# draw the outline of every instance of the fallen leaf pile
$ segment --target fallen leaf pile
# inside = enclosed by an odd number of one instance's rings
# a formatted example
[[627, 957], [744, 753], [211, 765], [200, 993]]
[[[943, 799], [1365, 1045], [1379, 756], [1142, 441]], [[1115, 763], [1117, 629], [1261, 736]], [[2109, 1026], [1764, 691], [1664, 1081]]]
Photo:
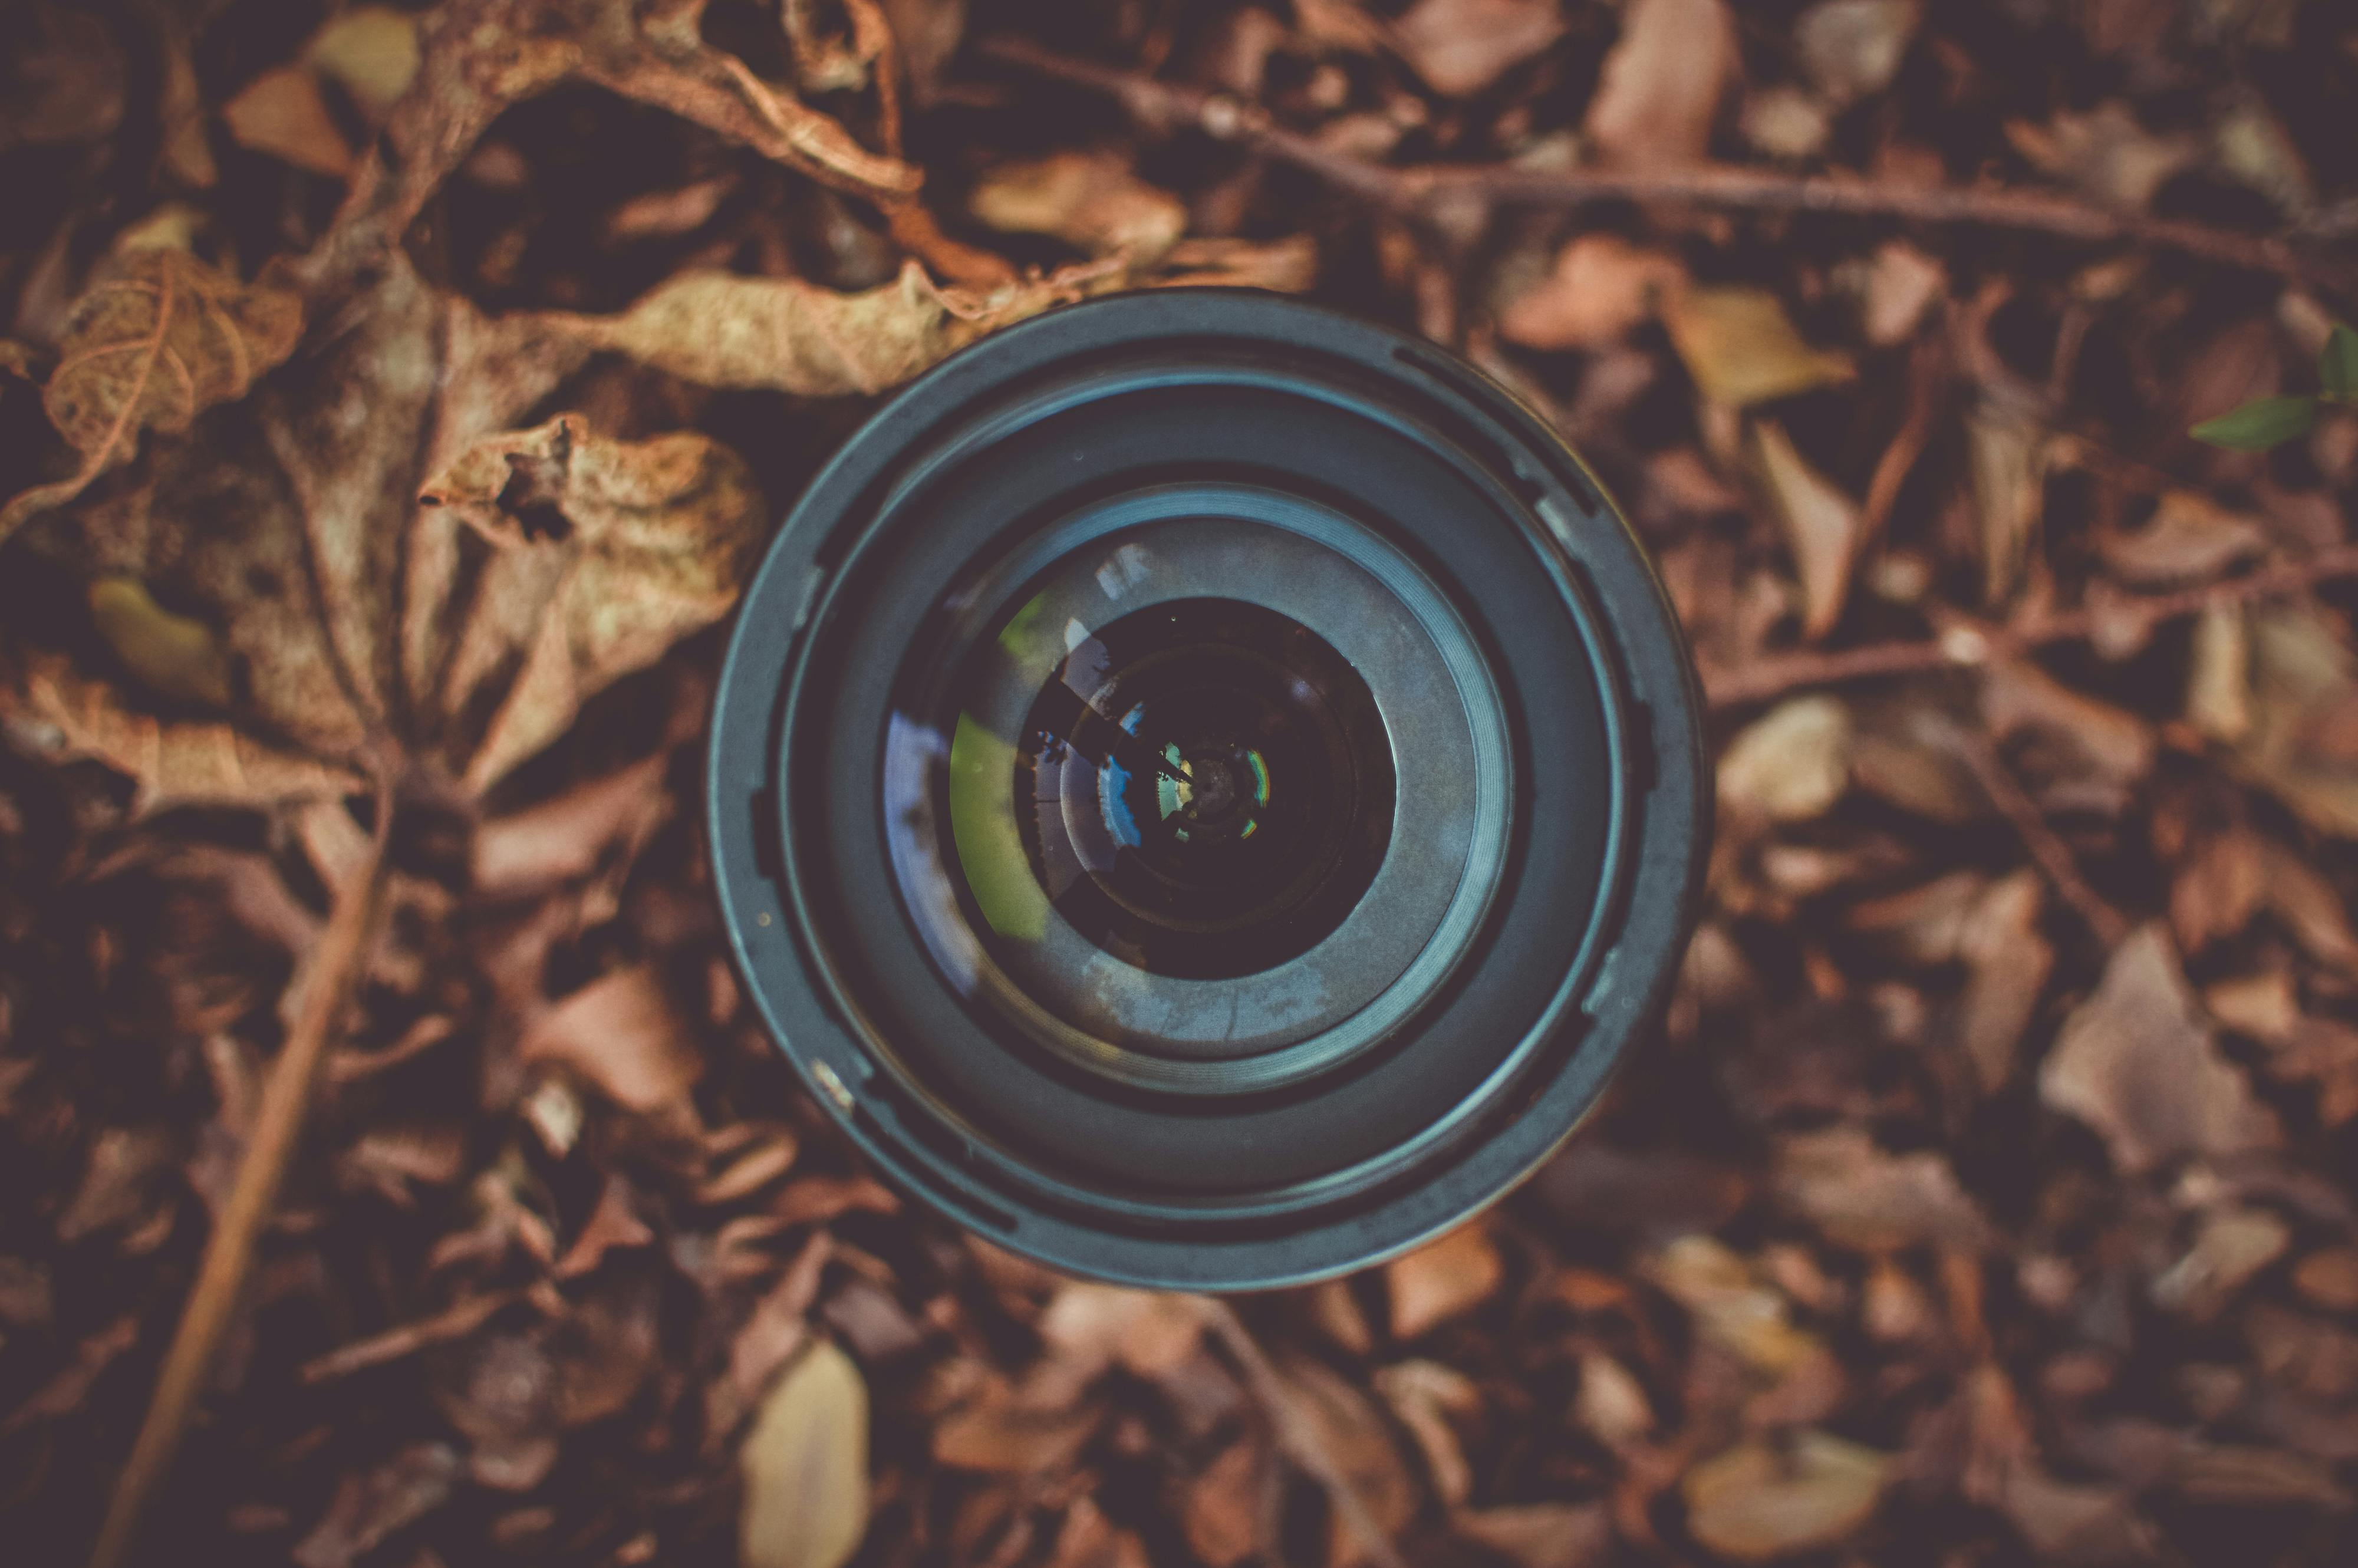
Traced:
[[[1025, 6], [1007, 0], [29, 0], [0, 19], [0, 1558], [423, 1568], [495, 1563], [991, 1564], [993, 1568], [1616, 1568], [1622, 1564], [2347, 1564], [2358, 1552], [2358, 413], [2357, 20], [2327, 0], [1232, 0]], [[961, 1234], [881, 1183], [789, 1074], [731, 971], [701, 846], [699, 751], [724, 622], [782, 511], [880, 397], [988, 333], [1087, 297], [1171, 283], [1284, 288], [1462, 351], [1564, 431], [1626, 508], [1691, 635], [1709, 710], [1719, 818], [1704, 907], [1667, 1011], [1591, 1122], [1518, 1194], [1455, 1232], [1345, 1280], [1228, 1302], [1065, 1280]], [[170, 1352], [192, 1299], [218, 1311], [177, 1397]], [[250, 1204], [293, 1083], [301, 1134]], [[237, 1237], [251, 1249], [224, 1289], [198, 1282]]]

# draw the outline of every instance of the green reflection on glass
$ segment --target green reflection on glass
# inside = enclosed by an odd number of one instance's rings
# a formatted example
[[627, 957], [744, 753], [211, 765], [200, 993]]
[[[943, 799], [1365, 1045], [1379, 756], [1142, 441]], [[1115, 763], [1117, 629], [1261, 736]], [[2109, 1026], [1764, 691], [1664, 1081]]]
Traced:
[[962, 871], [987, 924], [1001, 936], [1036, 942], [1045, 935], [1050, 903], [1028, 863], [1013, 816], [1014, 747], [1011, 741], [990, 731], [968, 714], [959, 714], [949, 758], [949, 812], [952, 832]]

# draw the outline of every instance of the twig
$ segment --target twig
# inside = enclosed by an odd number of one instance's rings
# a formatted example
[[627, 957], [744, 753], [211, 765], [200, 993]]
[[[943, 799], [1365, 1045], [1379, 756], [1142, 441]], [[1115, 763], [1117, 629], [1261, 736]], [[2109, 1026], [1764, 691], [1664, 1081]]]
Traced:
[[315, 1081], [365, 963], [381, 901], [393, 807], [391, 789], [380, 784], [374, 836], [366, 860], [339, 892], [313, 957], [303, 976], [297, 1015], [268, 1074], [245, 1152], [209, 1241], [135, 1444], [116, 1483], [91, 1561], [92, 1568], [116, 1568], [132, 1546], [145, 1505], [172, 1463], [222, 1337], [229, 1325], [302, 1129]]
[[2001, 814], [2006, 816], [2059, 895], [2072, 907], [2108, 951], [2127, 935], [2130, 922], [2086, 881], [2070, 848], [2049, 825], [2036, 802], [2029, 796], [1985, 737], [1943, 721], [1946, 741]]
[[2166, 594], [2126, 596], [2005, 626], [1989, 626], [1962, 616], [1950, 618], [1936, 639], [1877, 643], [1840, 651], [1795, 653], [1760, 657], [1737, 669], [1708, 669], [1703, 673], [1708, 700], [1714, 708], [1739, 707], [1767, 701], [1793, 691], [1866, 679], [1985, 665], [2045, 646], [2088, 637], [2102, 628], [2140, 621], [2147, 631], [2166, 622], [2208, 610], [2298, 591], [2358, 575], [2358, 546], [2343, 545], [2221, 582]]
[[525, 1298], [527, 1292], [522, 1288], [510, 1288], [471, 1297], [436, 1314], [398, 1325], [375, 1336], [344, 1345], [304, 1363], [298, 1374], [305, 1384], [319, 1384], [404, 1357], [430, 1346], [465, 1337], [510, 1303]]
[[1289, 1390], [1249, 1329], [1224, 1301], [1206, 1299], [1203, 1305], [1210, 1327], [1243, 1371], [1255, 1398], [1269, 1418], [1279, 1448], [1319, 1485], [1347, 1528], [1357, 1536], [1368, 1559], [1379, 1568], [1407, 1568], [1397, 1544], [1370, 1513], [1364, 1499], [1298, 1408], [1298, 1397]]
[[2299, 279], [2347, 294], [2358, 291], [2358, 276], [2342, 265], [2300, 251], [2282, 238], [2245, 234], [2204, 224], [2112, 211], [2058, 194], [2006, 189], [1906, 186], [1844, 176], [1804, 176], [1723, 165], [1650, 171], [1599, 169], [1546, 170], [1477, 165], [1384, 166], [1334, 150], [1276, 124], [1263, 110], [1229, 97], [1055, 53], [1023, 39], [1002, 36], [976, 46], [986, 59], [1113, 98], [1144, 126], [1164, 132], [1185, 126], [1259, 150], [1344, 189], [1394, 207], [1417, 210], [1469, 199], [1527, 206], [1570, 208], [1612, 200], [1682, 202], [1743, 210], [1896, 217], [1918, 222], [2015, 229], [2090, 243], [2125, 242], [2179, 252], [2214, 263]]

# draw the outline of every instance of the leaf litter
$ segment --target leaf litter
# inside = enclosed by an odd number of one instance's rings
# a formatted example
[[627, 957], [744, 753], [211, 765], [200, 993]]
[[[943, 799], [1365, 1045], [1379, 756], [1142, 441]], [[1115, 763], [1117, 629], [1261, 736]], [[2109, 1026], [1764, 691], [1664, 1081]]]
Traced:
[[[49, 1483], [0, 1491], [7, 1528], [81, 1556], [149, 1398], [206, 1234], [226, 1212], [338, 903], [383, 876], [352, 1002], [298, 1033], [320, 1055], [316, 1111], [200, 1368], [207, 1431], [147, 1496], [146, 1547], [324, 1565], [496, 1560], [1239, 1563], [1882, 1561], [1940, 1541], [1971, 1561], [2338, 1563], [2352, 1546], [2358, 1265], [2344, 1146], [2358, 1112], [2349, 546], [2348, 295], [2294, 262], [2330, 243], [2354, 174], [2320, 105], [2348, 101], [2352, 35], [2334, 7], [2013, 6], [1974, 14], [1875, 0], [1746, 11], [1714, 0], [1176, 7], [1044, 20], [936, 0], [447, 0], [438, 6], [297, 6], [275, 51], [230, 48], [231, 21], [178, 5], [25, 7], [0, 142], [26, 200], [7, 243], [0, 575], [0, 1137], [24, 1199], [0, 1234], [0, 1458]], [[1059, 1280], [971, 1245], [882, 1188], [782, 1069], [729, 969], [701, 880], [692, 760], [720, 620], [772, 521], [867, 401], [996, 329], [1092, 294], [1179, 280], [1301, 289], [1467, 349], [1572, 431], [1656, 554], [1702, 657], [1712, 717], [1722, 824], [1704, 922], [1667, 1014], [1597, 1118], [1526, 1193], [1368, 1276], [1230, 1304]], [[1198, 90], [1201, 116], [1122, 115], [968, 45], [1013, 35], [1116, 75], [1119, 110]], [[2084, 202], [2083, 240], [1984, 222], [2015, 198]], [[375, 860], [376, 789], [400, 832]]]

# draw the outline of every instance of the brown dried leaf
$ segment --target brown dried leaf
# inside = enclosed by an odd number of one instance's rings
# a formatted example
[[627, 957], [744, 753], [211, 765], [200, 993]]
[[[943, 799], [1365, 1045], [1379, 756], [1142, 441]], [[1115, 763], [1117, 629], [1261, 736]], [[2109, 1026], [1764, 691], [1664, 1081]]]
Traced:
[[2234, 768], [2270, 791], [2312, 828], [2341, 837], [2358, 838], [2358, 665], [2342, 632], [2317, 609], [2287, 605], [2253, 612], [2249, 618], [2250, 727], [2228, 755]]
[[372, 123], [381, 122], [415, 80], [421, 64], [418, 17], [385, 5], [362, 4], [329, 18], [305, 47], [304, 59], [312, 68], [341, 87]]
[[1414, 1359], [1378, 1368], [1372, 1378], [1377, 1391], [1414, 1440], [1437, 1498], [1451, 1509], [1466, 1503], [1473, 1487], [1472, 1471], [1451, 1419], [1469, 1419], [1480, 1415], [1483, 1402], [1478, 1388], [1467, 1375], [1440, 1362]]
[[1466, 1510], [1457, 1513], [1451, 1521], [1457, 1533], [1512, 1560], [1522, 1568], [1596, 1568], [1614, 1560], [1615, 1537], [1610, 1509], [1604, 1504], [1541, 1503]]
[[978, 221], [999, 232], [1048, 235], [1098, 257], [1121, 254], [1142, 265], [1163, 256], [1179, 240], [1188, 222], [1185, 206], [1174, 196], [1137, 178], [1124, 157], [1111, 152], [1064, 151], [1042, 158], [1001, 164], [983, 175], [968, 196], [968, 210]]
[[462, 774], [467, 787], [480, 792], [568, 727], [582, 700], [620, 676], [654, 662], [678, 639], [717, 620], [734, 602], [767, 520], [766, 507], [748, 468], [730, 449], [698, 433], [683, 432], [634, 443], [598, 436], [580, 416], [568, 414], [537, 427], [480, 440], [428, 482], [418, 501], [441, 509], [496, 546], [456, 643], [444, 702], [452, 712], [475, 708], [482, 682], [504, 676], [506, 691]]
[[857, 1549], [868, 1522], [868, 1392], [858, 1368], [833, 1343], [820, 1339], [795, 1361], [767, 1396], [739, 1453], [745, 1489], [740, 1525], [741, 1560], [748, 1568], [838, 1568]]
[[1776, 294], [1748, 287], [1682, 289], [1665, 299], [1664, 320], [1678, 353], [1702, 395], [1714, 404], [1738, 408], [1849, 379], [1855, 373], [1847, 356], [1812, 347], [1799, 333]]
[[1509, 341], [1544, 351], [1593, 348], [1614, 342], [1653, 315], [1659, 296], [1677, 287], [1684, 275], [1676, 259], [1661, 252], [1641, 249], [1607, 232], [1578, 235], [1559, 251], [1549, 272], [1509, 303], [1499, 317], [1499, 333]]
[[254, 737], [232, 724], [166, 720], [129, 707], [110, 686], [81, 676], [62, 655], [29, 651], [12, 673], [0, 664], [0, 711], [31, 743], [55, 757], [94, 757], [137, 780], [143, 809], [168, 802], [255, 803], [312, 795], [341, 795], [359, 786], [357, 773]]
[[1691, 1469], [1682, 1480], [1690, 1531], [1713, 1552], [1741, 1562], [1760, 1562], [1836, 1545], [1864, 1525], [1876, 1510], [1892, 1469], [1889, 1456], [1816, 1431], [1801, 1431], [1783, 1444], [1750, 1438]]
[[2060, 109], [2044, 126], [2019, 120], [2008, 122], [2005, 128], [2008, 140], [2034, 167], [2109, 205], [2129, 210], [2143, 209], [2161, 184], [2201, 154], [2200, 140], [2190, 135], [2147, 133], [2131, 110], [2118, 100], [2108, 100], [2084, 114]]
[[2043, 509], [2044, 483], [2050, 447], [2038, 426], [2017, 411], [1985, 399], [1967, 416], [1971, 487], [1980, 523], [1985, 602], [1996, 604], [2012, 593], [2019, 584]]
[[435, 1510], [449, 1500], [462, 1468], [458, 1454], [446, 1444], [413, 1444], [371, 1472], [346, 1474], [324, 1516], [290, 1553], [300, 1568], [349, 1568], [395, 1532]]
[[81, 456], [81, 468], [70, 478], [28, 490], [0, 507], [0, 542], [28, 518], [72, 499], [100, 474], [132, 460], [142, 430], [185, 433], [200, 412], [244, 395], [258, 375], [283, 362], [293, 350], [301, 323], [301, 300], [290, 291], [271, 284], [242, 285], [180, 249], [139, 249], [123, 257], [77, 301], [43, 399], [52, 423]]
[[816, 396], [873, 393], [906, 381], [968, 342], [1107, 282], [1114, 276], [1103, 267], [1083, 268], [979, 295], [936, 287], [913, 262], [892, 282], [857, 295], [835, 292], [796, 279], [747, 277], [712, 273], [681, 275], [660, 286], [618, 316], [601, 317], [554, 315], [539, 319], [549, 330], [590, 348], [622, 352], [683, 379], [718, 387], [769, 389]]
[[315, 72], [301, 65], [286, 65], [263, 71], [224, 106], [222, 113], [233, 138], [242, 146], [300, 169], [339, 180], [349, 179], [357, 164], [354, 152], [329, 112]]
[[1753, 427], [1754, 454], [1773, 510], [1782, 524], [1801, 581], [1805, 609], [1803, 640], [1815, 641], [1833, 629], [1845, 604], [1852, 568], [1861, 538], [1862, 514], [1856, 503], [1802, 459], [1778, 421], [1763, 418]]
[[1808, 820], [1828, 811], [1848, 786], [1850, 723], [1847, 708], [1832, 697], [1812, 696], [1789, 699], [1739, 732], [1722, 753], [1716, 776], [1719, 798], [1731, 816], [1779, 822]]
[[1840, 107], [1885, 89], [1897, 72], [1920, 19], [1918, 0], [1822, 0], [1801, 15], [1794, 26], [1794, 48], [1804, 73], [1829, 102]]
[[2024, 868], [1994, 883], [1978, 899], [1959, 934], [1958, 952], [1969, 967], [1968, 980], [1958, 1007], [1957, 1038], [1985, 1094], [1995, 1094], [2012, 1077], [2017, 1049], [2054, 967], [2055, 952], [2039, 930], [2046, 887], [2038, 872]]
[[2195, 492], [2174, 490], [2164, 496], [2153, 517], [2137, 533], [2108, 538], [2102, 546], [2104, 558], [2113, 572], [2125, 580], [2143, 585], [2161, 585], [2210, 579], [2234, 563], [2265, 548], [2267, 536], [2255, 520], [2230, 511]]
[[622, 845], [625, 857], [669, 814], [673, 801], [664, 786], [666, 759], [659, 755], [576, 785], [550, 801], [482, 822], [471, 839], [471, 885], [478, 894], [490, 898], [524, 897], [590, 874], [616, 845]]
[[[1388, 1535], [1398, 1535], [1414, 1514], [1417, 1500], [1408, 1468], [1374, 1409], [1357, 1390], [1321, 1363], [1299, 1357], [1276, 1368], [1276, 1379], [1285, 1396], [1281, 1441], [1291, 1454], [1316, 1452], [1333, 1468], [1335, 1481], [1355, 1495], [1376, 1527]], [[1328, 1562], [1335, 1568], [1349, 1568], [1367, 1560], [1368, 1545], [1338, 1509], [1332, 1520]]]
[[1391, 27], [1390, 43], [1395, 52], [1434, 91], [1449, 97], [1469, 97], [1480, 92], [1518, 64], [1548, 48], [1563, 33], [1563, 24], [1556, 0], [1422, 0]]
[[1188, 1548], [1212, 1568], [1230, 1568], [1262, 1552], [1271, 1490], [1268, 1444], [1255, 1434], [1231, 1444], [1185, 1484], [1180, 1498], [1183, 1529]]
[[2184, 979], [2168, 938], [2159, 925], [2147, 925], [2115, 948], [2098, 990], [2069, 1017], [2039, 1074], [2039, 1093], [2046, 1105], [2086, 1121], [2104, 1136], [2120, 1171], [2135, 1174], [2180, 1153], [2223, 1155], [2274, 1146], [2281, 1137], [2274, 1115], [2255, 1100], [2242, 1073], [2223, 1056]]
[[1790, 1305], [1782, 1294], [1761, 1281], [1747, 1262], [1712, 1237], [1696, 1235], [1679, 1238], [1646, 1262], [1644, 1271], [1650, 1280], [1686, 1308], [1694, 1318], [1699, 1334], [1731, 1353], [1754, 1370], [1769, 1377], [1788, 1375], [1823, 1351], [1818, 1339], [1790, 1323]]
[[1608, 56], [1585, 119], [1585, 132], [1607, 161], [1628, 168], [1660, 168], [1698, 162], [1705, 157], [1719, 101], [1739, 61], [1735, 23], [1725, 0], [1632, 0], [1623, 12], [1621, 34]]
[[642, 965], [613, 970], [562, 999], [526, 1031], [517, 1049], [526, 1064], [555, 1064], [570, 1070], [623, 1108], [646, 1113], [680, 1104], [701, 1074], [704, 1064], [687, 1027], [651, 968]]
[[1481, 1304], [1497, 1290], [1504, 1275], [1504, 1263], [1484, 1221], [1478, 1217], [1391, 1261], [1384, 1270], [1390, 1299], [1391, 1333], [1396, 1339], [1410, 1340]]
[[1897, 1155], [1881, 1151], [1862, 1129], [1845, 1126], [1789, 1137], [1777, 1149], [1773, 1182], [1779, 1199], [1836, 1244], [1875, 1253], [1923, 1245], [1947, 1249], [1978, 1249], [1991, 1242], [1991, 1229], [1978, 1205], [1962, 1189], [1946, 1158], [1929, 1150]]

